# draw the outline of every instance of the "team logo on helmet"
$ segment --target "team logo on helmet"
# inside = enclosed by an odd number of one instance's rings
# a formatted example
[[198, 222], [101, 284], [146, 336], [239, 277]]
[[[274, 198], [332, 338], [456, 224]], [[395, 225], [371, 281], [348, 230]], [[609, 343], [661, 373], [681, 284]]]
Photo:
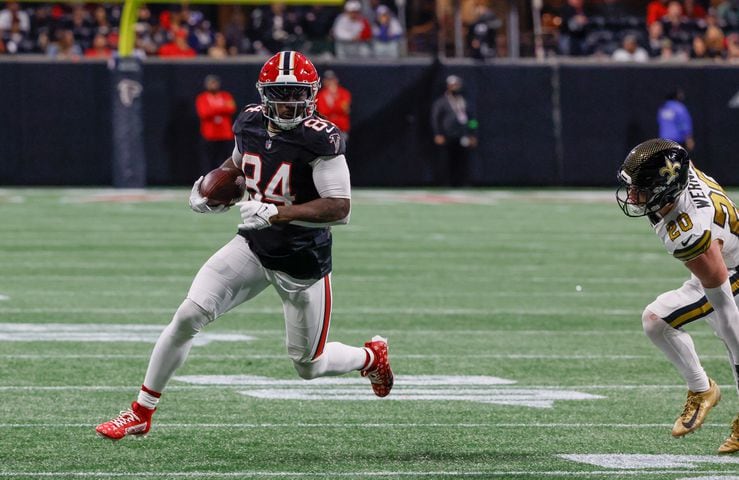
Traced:
[[[679, 161], [673, 161], [669, 158], [665, 158], [665, 166], [659, 169], [660, 176], [666, 177], [666, 183], [670, 184], [679, 177], [679, 174], [681, 166]], [[671, 156], [674, 158], [674, 155]]]

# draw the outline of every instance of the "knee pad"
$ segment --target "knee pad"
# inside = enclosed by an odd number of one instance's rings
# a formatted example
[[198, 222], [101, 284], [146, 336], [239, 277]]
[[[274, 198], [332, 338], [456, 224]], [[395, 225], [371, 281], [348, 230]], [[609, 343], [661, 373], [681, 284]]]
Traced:
[[323, 355], [311, 362], [301, 362], [293, 360], [293, 364], [299, 376], [304, 379], [309, 380], [319, 377], [325, 369], [325, 355]]
[[671, 328], [664, 320], [649, 310], [645, 309], [642, 314], [642, 323], [643, 329], [646, 335], [651, 337], [662, 333], [666, 327]]
[[177, 332], [178, 336], [186, 336], [193, 337], [206, 325], [212, 321], [212, 318], [206, 311], [189, 299], [185, 299], [175, 313], [170, 326]]

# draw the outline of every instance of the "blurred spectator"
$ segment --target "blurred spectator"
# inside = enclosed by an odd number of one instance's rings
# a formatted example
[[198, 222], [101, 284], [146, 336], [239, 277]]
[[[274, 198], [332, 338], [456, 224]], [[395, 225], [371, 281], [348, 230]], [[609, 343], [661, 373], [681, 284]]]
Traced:
[[[664, 31], [661, 22], [655, 22], [648, 26], [647, 50], [650, 57], [655, 58], [660, 56], [664, 45], [664, 40], [668, 40], [664, 35]], [[670, 40], [670, 46], [672, 49], [672, 43]]]
[[51, 43], [49, 35], [44, 32], [38, 35], [33, 52], [39, 54], [44, 54], [44, 55], [48, 54], [48, 50]]
[[699, 35], [693, 36], [690, 54], [690, 58], [699, 60], [704, 59], [709, 59], [707, 48], [704, 38]]
[[332, 70], [328, 70], [323, 73], [321, 78], [323, 86], [317, 95], [317, 109], [320, 114], [325, 117], [333, 123], [344, 133], [345, 141], [348, 140], [348, 136], [350, 129], [350, 114], [352, 97], [350, 92], [346, 88], [342, 87], [336, 74]]
[[[114, 32], [114, 28], [109, 21], [105, 7], [98, 5], [93, 12], [93, 20], [92, 20], [94, 32], [96, 34], [103, 34], [106, 38]], [[148, 11], [144, 5], [140, 10]], [[139, 22], [141, 18], [141, 11], [139, 11]]]
[[434, 141], [439, 150], [434, 171], [435, 185], [464, 186], [469, 184], [468, 174], [469, 150], [477, 146], [476, 128], [477, 124], [466, 100], [463, 95], [463, 83], [461, 78], [455, 75], [449, 75], [446, 80], [446, 92], [433, 103], [431, 115], [431, 124], [434, 135]]
[[302, 21], [303, 31], [305, 35], [306, 43], [303, 49], [313, 54], [328, 54], [334, 49], [330, 40], [331, 30], [339, 11], [333, 7], [318, 5], [314, 5], [309, 7], [304, 16]]
[[63, 60], [78, 60], [82, 55], [82, 51], [79, 45], [75, 41], [74, 32], [71, 30], [57, 30], [57, 41], [51, 43], [47, 50], [47, 55], [53, 58]]
[[178, 28], [174, 33], [174, 40], [171, 42], [163, 44], [159, 49], [158, 53], [160, 57], [179, 58], [195, 57], [198, 53], [193, 49], [191, 48], [187, 42], [188, 31], [184, 28]]
[[[149, 36], [156, 22], [152, 16], [150, 9], [145, 5], [141, 5], [138, 10], [137, 20], [135, 24], [135, 31], [143, 36]], [[97, 11], [95, 17], [99, 26], [98, 29], [103, 27], [98, 19]], [[106, 19], [107, 22], [107, 16]]]
[[4, 54], [8, 52], [7, 51], [5, 45], [5, 44], [2, 38], [0, 38], [0, 54]]
[[665, 36], [670, 39], [676, 48], [686, 48], [691, 42], [694, 30], [694, 23], [684, 16], [680, 2], [675, 0], [672, 0], [668, 3], [667, 12], [660, 21], [662, 23]]
[[726, 28], [732, 31], [736, 31], [739, 30], [739, 0], [725, 0], [716, 7], [716, 16], [721, 27]]
[[[48, 39], [56, 34], [56, 22], [52, 15], [52, 7], [49, 5], [38, 5], [36, 9], [32, 11], [31, 22], [31, 30], [30, 32], [31, 38], [38, 43], [40, 35], [44, 34], [46, 43], [48, 44]], [[41, 52], [46, 51], [43, 48]]]
[[722, 30], [716, 26], [709, 26], [704, 34], [704, 38], [707, 50], [707, 57], [714, 59], [722, 59], [726, 57], [725, 36]]
[[153, 28], [141, 22], [140, 22], [135, 25], [135, 33], [134, 48], [138, 51], [138, 55], [143, 57], [156, 55], [158, 52], [158, 46], [152, 36]]
[[93, 45], [84, 52], [84, 56], [90, 58], [90, 57], [99, 58], [110, 58], [112, 55], [112, 50], [108, 47], [108, 43], [105, 35], [99, 33], [95, 35], [92, 44]]
[[559, 51], [561, 55], [578, 56], [586, 55], [585, 44], [589, 19], [584, 8], [584, 0], [567, 0], [567, 4], [562, 7], [560, 14], [561, 20], [559, 42]]
[[[438, 44], [439, 24], [436, 14], [436, 5], [434, 0], [410, 0], [408, 3], [407, 28], [408, 26], [408, 47], [409, 53], [436, 53], [438, 49]], [[416, 8], [409, 8], [414, 5]]]
[[727, 59], [731, 62], [739, 62], [739, 33], [733, 33], [727, 36]]
[[236, 55], [250, 53], [252, 52], [252, 45], [246, 34], [247, 24], [247, 18], [240, 6], [233, 6], [228, 20], [223, 30], [223, 33], [226, 39], [230, 55]]
[[229, 56], [229, 51], [227, 46], [226, 38], [221, 32], [215, 33], [213, 45], [208, 49], [208, 57], [218, 59], [223, 59]]
[[288, 9], [284, 3], [272, 3], [269, 8], [260, 7], [253, 10], [251, 18], [252, 22], [253, 42], [256, 50], [266, 54], [270, 54], [287, 49], [295, 49], [302, 42], [303, 34], [296, 9]]
[[9, 31], [15, 19], [19, 22], [19, 28], [24, 34], [30, 32], [30, 20], [27, 12], [21, 10], [19, 3], [14, 0], [10, 0], [6, 2], [6, 8], [0, 11], [0, 31]]
[[619, 27], [623, 25], [627, 16], [627, 12], [621, 0], [604, 0], [602, 4], [597, 7], [596, 15], [602, 18], [604, 25], [608, 28]]
[[726, 54], [725, 59], [728, 63], [735, 64], [739, 63], [739, 33], [732, 33], [726, 36]]
[[645, 49], [639, 46], [636, 36], [629, 34], [624, 37], [621, 48], [615, 50], [611, 58], [616, 61], [647, 62], [649, 59], [649, 55]]
[[467, 40], [470, 51], [472, 57], [480, 60], [496, 57], [497, 37], [498, 29], [502, 26], [502, 22], [489, 7], [482, 5], [476, 6], [476, 19], [470, 26], [468, 30]]
[[678, 50], [676, 51], [673, 47], [672, 43], [669, 39], [665, 38], [662, 41], [662, 46], [660, 51], [659, 60], [665, 62], [669, 62], [673, 61], [678, 62], [682, 62], [689, 59], [688, 53], [683, 50]]
[[33, 40], [29, 38], [28, 34], [23, 32], [21, 29], [21, 24], [18, 18], [14, 18], [10, 28], [8, 31], [0, 31], [0, 37], [3, 41], [6, 53], [11, 54], [17, 54], [32, 53], [35, 47]]
[[690, 151], [694, 150], [695, 144], [693, 137], [693, 132], [692, 119], [684, 102], [684, 92], [679, 87], [667, 93], [665, 99], [665, 103], [660, 106], [658, 113], [659, 137], [677, 142], [683, 145]]
[[704, 19], [707, 15], [705, 8], [699, 3], [694, 0], [683, 0], [683, 13], [687, 18], [695, 21]]
[[647, 4], [646, 22], [647, 26], [648, 26], [657, 21], [661, 20], [663, 16], [667, 13], [667, 5], [670, 0], [652, 0]]
[[74, 33], [76, 43], [84, 50], [91, 47], [94, 34], [92, 19], [82, 4], [73, 4], [72, 11], [70, 18], [64, 23], [64, 28], [67, 29], [72, 30]]
[[403, 35], [403, 29], [400, 23], [389, 8], [385, 5], [377, 6], [375, 23], [372, 27], [373, 39], [373, 49], [375, 57], [384, 58], [398, 58], [400, 55], [400, 41]]
[[369, 43], [372, 37], [372, 31], [370, 23], [361, 13], [361, 3], [357, 0], [348, 0], [344, 6], [344, 12], [338, 15], [332, 29], [332, 33], [335, 40], [335, 46], [336, 56], [341, 59], [350, 58], [365, 58], [371, 56], [371, 51]]
[[195, 105], [200, 122], [201, 142], [202, 140], [200, 171], [207, 172], [217, 167], [230, 157], [234, 146], [234, 136], [232, 130], [232, 116], [236, 111], [236, 104], [232, 95], [228, 92], [221, 89], [221, 82], [219, 77], [214, 75], [207, 75], [204, 81], [205, 90], [196, 97]]
[[188, 43], [200, 54], [207, 54], [214, 41], [214, 34], [211, 29], [211, 23], [207, 20], [203, 20], [194, 26], [188, 38]]

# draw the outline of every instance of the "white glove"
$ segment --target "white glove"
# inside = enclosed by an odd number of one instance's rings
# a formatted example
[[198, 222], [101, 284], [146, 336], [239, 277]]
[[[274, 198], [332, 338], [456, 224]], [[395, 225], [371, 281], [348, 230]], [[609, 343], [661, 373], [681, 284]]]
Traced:
[[274, 204], [264, 203], [250, 200], [237, 203], [239, 205], [242, 223], [237, 226], [242, 230], [259, 230], [269, 227], [271, 224], [269, 219], [278, 214], [278, 209]]
[[189, 199], [190, 208], [197, 213], [219, 213], [227, 211], [230, 207], [223, 205], [211, 206], [207, 205], [208, 198], [202, 196], [199, 191], [200, 184], [202, 183], [204, 177], [202, 175], [193, 185]]

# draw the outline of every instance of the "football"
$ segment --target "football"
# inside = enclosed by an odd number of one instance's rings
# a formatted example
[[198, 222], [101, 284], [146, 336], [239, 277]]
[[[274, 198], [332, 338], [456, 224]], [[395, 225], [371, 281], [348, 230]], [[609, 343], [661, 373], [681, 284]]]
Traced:
[[245, 179], [243, 175], [239, 170], [226, 168], [216, 168], [205, 175], [205, 176], [199, 187], [200, 194], [208, 199], [208, 206], [228, 205], [232, 205], [242, 199], [245, 191]]

